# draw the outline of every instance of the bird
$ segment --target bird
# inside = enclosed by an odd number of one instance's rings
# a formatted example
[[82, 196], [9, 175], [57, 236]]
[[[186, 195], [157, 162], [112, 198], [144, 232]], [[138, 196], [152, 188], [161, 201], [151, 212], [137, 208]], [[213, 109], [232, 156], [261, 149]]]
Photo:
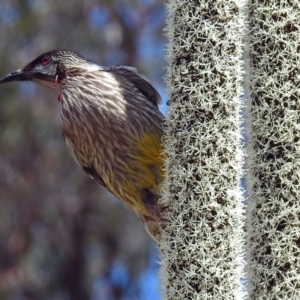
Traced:
[[60, 128], [70, 153], [79, 166], [92, 178], [118, 198], [138, 215], [151, 237], [159, 243], [163, 219], [163, 213], [165, 209], [160, 203], [160, 184], [166, 175], [163, 169], [163, 148], [162, 143], [164, 116], [159, 110], [161, 98], [158, 92], [144, 76], [138, 73], [136, 68], [129, 66], [114, 65], [106, 67], [97, 64], [74, 51], [63, 49], [49, 51], [37, 57], [21, 69], [8, 74], [0, 79], [0, 84], [16, 81], [29, 81], [53, 88], [58, 91], [58, 100], [60, 108]]

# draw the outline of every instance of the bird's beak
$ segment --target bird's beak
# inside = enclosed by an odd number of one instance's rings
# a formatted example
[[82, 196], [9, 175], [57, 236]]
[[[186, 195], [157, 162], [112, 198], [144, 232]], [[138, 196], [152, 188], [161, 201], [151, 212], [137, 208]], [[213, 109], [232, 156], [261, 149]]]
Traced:
[[21, 69], [7, 75], [0, 79], [0, 84], [14, 81], [22, 81], [29, 80], [29, 77], [27, 72], [25, 72]]

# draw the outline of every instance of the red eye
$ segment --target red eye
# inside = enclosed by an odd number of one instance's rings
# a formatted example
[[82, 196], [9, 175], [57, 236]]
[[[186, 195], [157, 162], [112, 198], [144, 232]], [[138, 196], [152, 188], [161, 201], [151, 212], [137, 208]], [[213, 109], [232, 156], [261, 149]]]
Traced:
[[42, 61], [42, 64], [45, 65], [49, 64], [50, 60], [50, 58], [48, 57], [44, 57]]

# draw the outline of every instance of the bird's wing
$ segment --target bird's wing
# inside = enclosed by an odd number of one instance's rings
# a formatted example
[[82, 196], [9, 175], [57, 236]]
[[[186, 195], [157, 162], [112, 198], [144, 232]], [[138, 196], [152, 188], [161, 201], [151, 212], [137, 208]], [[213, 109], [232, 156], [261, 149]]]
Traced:
[[100, 185], [108, 190], [109, 190], [107, 186], [101, 177], [97, 172], [93, 166], [82, 166], [83, 170], [92, 178], [95, 179], [98, 184], [100, 184]]
[[[147, 99], [151, 102], [157, 107], [161, 104], [161, 97], [157, 91], [145, 77], [137, 72], [137, 69], [129, 66], [125, 66], [115, 65], [109, 68], [108, 71], [113, 72], [111, 73], [115, 75], [120, 79], [124, 78], [136, 87], [145, 97]], [[119, 80], [122, 82], [125, 80]]]
[[72, 146], [71, 147], [71, 143], [67, 137], [63, 134], [63, 136], [66, 142], [66, 144], [72, 156], [79, 166], [81, 166], [84, 171], [93, 179], [95, 179], [98, 184], [110, 191], [109, 189], [99, 174], [98, 174], [93, 165], [89, 164], [82, 154], [82, 153]]

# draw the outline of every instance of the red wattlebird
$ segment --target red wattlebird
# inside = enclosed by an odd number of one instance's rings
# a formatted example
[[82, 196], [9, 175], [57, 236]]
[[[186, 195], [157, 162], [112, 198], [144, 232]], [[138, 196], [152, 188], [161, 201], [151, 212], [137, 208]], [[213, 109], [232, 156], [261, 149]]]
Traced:
[[147, 230], [154, 239], [159, 240], [162, 207], [159, 204], [159, 185], [165, 175], [162, 169], [163, 160], [161, 154], [162, 150], [161, 141], [163, 132], [162, 127], [164, 119], [157, 106], [161, 103], [160, 95], [145, 77], [137, 73], [136, 68], [121, 66], [114, 66], [107, 68], [98, 65], [69, 50], [54, 50], [41, 55], [21, 69], [9, 74], [0, 80], [0, 83], [15, 81], [33, 81], [59, 90], [60, 112], [60, 126], [67, 145], [74, 159], [82, 168], [87, 173], [101, 185], [107, 189], [129, 207], [134, 210], [143, 222]]

